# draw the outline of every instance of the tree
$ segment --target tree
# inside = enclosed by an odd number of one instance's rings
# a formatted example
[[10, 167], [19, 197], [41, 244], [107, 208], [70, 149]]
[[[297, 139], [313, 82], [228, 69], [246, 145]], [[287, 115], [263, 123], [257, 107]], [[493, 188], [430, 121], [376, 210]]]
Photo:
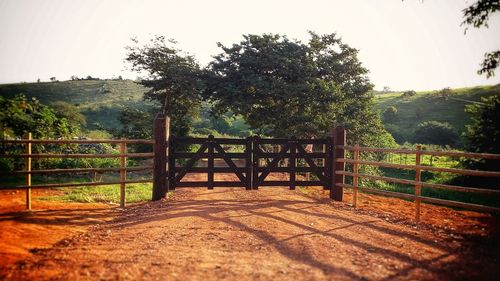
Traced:
[[427, 121], [418, 125], [418, 126], [414, 133], [414, 142], [419, 143], [429, 144], [446, 145], [455, 146], [458, 142], [459, 135], [453, 127], [448, 123], [443, 123], [436, 121]]
[[386, 86], [384, 86], [382, 91], [383, 93], [387, 93], [391, 92], [391, 91], [390, 87]]
[[142, 79], [139, 83], [150, 89], [143, 95], [146, 100], [153, 101], [160, 105], [163, 113], [171, 117], [172, 128], [177, 135], [182, 134], [187, 134], [193, 117], [197, 114], [199, 109], [201, 98], [200, 94], [203, 88], [202, 73], [198, 64], [194, 57], [183, 53], [175, 47], [176, 42], [173, 39], [166, 41], [164, 36], [155, 36], [149, 43], [142, 46], [138, 46], [138, 41], [134, 39], [135, 46], [126, 47], [127, 53], [126, 61], [130, 63], [133, 70], [147, 75], [146, 79]]
[[397, 111], [396, 107], [392, 106], [388, 106], [385, 110], [382, 115], [384, 122], [391, 123], [397, 120]]
[[408, 90], [410, 91], [405, 91], [401, 96], [401, 97], [406, 98], [408, 98], [416, 95], [416, 92], [413, 90]]
[[471, 115], [471, 124], [466, 126], [466, 130], [464, 134], [467, 140], [467, 151], [500, 154], [500, 96], [498, 95], [488, 97], [483, 97], [481, 105], [479, 103], [466, 106], [466, 112]]
[[[466, 112], [471, 115], [471, 124], [466, 126], [466, 131], [463, 133], [467, 141], [466, 146], [467, 150], [472, 152], [500, 154], [500, 95], [496, 95], [488, 97], [483, 97], [482, 102], [466, 106]], [[474, 169], [488, 171], [500, 171], [500, 161], [488, 159], [468, 159], [461, 162], [467, 169]], [[481, 178], [468, 176], [464, 176], [458, 180], [467, 186], [488, 187], [497, 188], [500, 184], [500, 178]]]
[[24, 133], [31, 132], [34, 138], [45, 139], [51, 139], [71, 137], [78, 131], [79, 128], [69, 123], [66, 118], [58, 117], [54, 110], [40, 103], [37, 99], [33, 98], [29, 100], [23, 95], [18, 95], [11, 99], [0, 96], [0, 108], [3, 108], [0, 112], [0, 127], [3, 136], [18, 137], [23, 137]]
[[[483, 26], [488, 27], [488, 21], [491, 15], [496, 12], [500, 11], [500, 0], [479, 0], [462, 11], [464, 19], [461, 25], [472, 26], [478, 28]], [[481, 65], [481, 69], [478, 70], [478, 74], [486, 74], [487, 78], [494, 76], [495, 70], [500, 63], [500, 50], [496, 50], [488, 53], [485, 53], [485, 57]], [[467, 26], [465, 30], [466, 32], [468, 27]]]
[[57, 82], [57, 81], [56, 77], [50, 77], [50, 81], [53, 82]]
[[69, 123], [78, 127], [82, 126], [86, 126], [86, 118], [75, 105], [62, 101], [57, 101], [50, 104], [50, 105], [54, 110], [57, 116], [61, 118], [65, 118], [67, 119]]
[[336, 34], [320, 35], [310, 32], [310, 40], [306, 43], [296, 40], [290, 40], [286, 36], [269, 34], [259, 35], [246, 35], [240, 43], [227, 48], [219, 43], [222, 53], [214, 57], [214, 61], [209, 66], [206, 96], [214, 105], [214, 111], [219, 114], [230, 111], [237, 115], [241, 115], [253, 130], [261, 134], [277, 137], [325, 137], [334, 125], [345, 125], [353, 139], [363, 144], [382, 145], [383, 139], [395, 142], [384, 129], [377, 114], [371, 111], [373, 96], [369, 92], [373, 88], [367, 76], [368, 70], [363, 67], [357, 57], [357, 50], [343, 43]]

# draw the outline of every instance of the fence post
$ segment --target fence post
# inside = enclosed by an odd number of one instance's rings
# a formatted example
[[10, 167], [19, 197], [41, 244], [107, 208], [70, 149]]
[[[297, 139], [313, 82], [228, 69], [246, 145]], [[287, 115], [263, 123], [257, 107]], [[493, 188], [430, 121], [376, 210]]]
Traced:
[[289, 173], [290, 180], [290, 184], [289, 188], [292, 190], [296, 190], [296, 162], [297, 157], [296, 153], [298, 144], [294, 135], [291, 139], [290, 144], [290, 156], [289, 160], [290, 174]]
[[[31, 188], [28, 186], [31, 186], [31, 173], [29, 173], [31, 170], [31, 157], [27, 156], [25, 160], [25, 170], [28, 172], [25, 177], [27, 187], [26, 192], [26, 207], [27, 211], [32, 209], [31, 202]], [[25, 147], [26, 149], [25, 150], [26, 154], [31, 154], [32, 152], [32, 144], [31, 142], [27, 142]], [[29, 141], [32, 140], [32, 133], [26, 133], [25, 138], [25, 139]]]
[[354, 157], [353, 170], [354, 174], [353, 179], [353, 207], [357, 208], [358, 194], [358, 179], [359, 165], [358, 160], [359, 162], [359, 144], [355, 144], [354, 149]]
[[345, 150], [342, 148], [337, 148], [337, 146], [344, 146], [346, 143], [346, 132], [344, 128], [339, 126], [334, 128], [331, 132], [331, 136], [333, 139], [333, 145], [332, 152], [333, 150], [332, 161], [332, 165], [331, 169], [332, 181], [330, 192], [330, 198], [336, 201], [343, 201], [343, 187], [339, 185], [344, 184], [344, 175], [337, 175], [336, 171], [345, 171], [345, 163], [336, 161], [337, 159], [341, 159], [345, 157]]
[[421, 145], [417, 145], [416, 148], [416, 156], [415, 165], [417, 166], [415, 170], [415, 181], [417, 182], [415, 185], [415, 196], [418, 196], [415, 200], [416, 208], [416, 221], [419, 222], [420, 220], [420, 209], [421, 201], [419, 197], [421, 196], [421, 183], [420, 185], [421, 177], [421, 170], [419, 167], [421, 163]]
[[208, 171], [207, 175], [208, 185], [208, 189], [211, 190], [214, 188], [214, 152], [215, 154], [214, 147], [214, 136], [210, 134], [208, 137], [208, 157], [207, 166], [209, 171]]
[[167, 160], [168, 154], [167, 150], [168, 146], [169, 130], [169, 118], [163, 114], [158, 114], [154, 121], [154, 128], [153, 132], [155, 141], [154, 150], [154, 160], [153, 183], [152, 200], [154, 201], [159, 200], [165, 196], [168, 191], [167, 178]]
[[125, 184], [126, 178], [126, 169], [125, 171], [126, 165], [126, 156], [125, 156], [127, 148], [126, 147], [126, 143], [124, 142], [120, 142], [120, 206], [121, 208], [125, 208], [126, 194], [126, 188]]

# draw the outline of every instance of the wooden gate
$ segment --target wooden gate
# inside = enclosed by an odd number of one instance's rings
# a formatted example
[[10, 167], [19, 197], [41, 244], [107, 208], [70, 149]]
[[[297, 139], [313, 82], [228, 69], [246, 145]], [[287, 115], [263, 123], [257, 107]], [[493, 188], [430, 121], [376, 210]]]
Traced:
[[[256, 137], [253, 142], [253, 189], [258, 189], [259, 186], [289, 186], [291, 190], [298, 186], [322, 186], [326, 189], [330, 189], [331, 179], [330, 170], [332, 158], [332, 143], [330, 138], [322, 139], [264, 139]], [[288, 180], [270, 180], [266, 181], [266, 178], [273, 172], [288, 174]], [[300, 173], [304, 175], [299, 178], [296, 175]], [[312, 176], [314, 180], [309, 179]]]
[[[330, 198], [342, 202], [344, 178], [343, 174], [345, 163], [335, 159], [344, 159], [345, 131], [342, 127], [333, 128], [329, 137], [324, 139], [267, 139], [256, 137], [250, 137], [243, 139], [215, 138], [211, 135], [206, 138], [176, 137], [169, 134], [169, 118], [159, 114], [155, 120], [154, 133], [155, 137], [154, 156], [154, 167], [153, 200], [158, 200], [165, 196], [169, 190], [174, 190], [178, 187], [206, 187], [210, 189], [217, 187], [244, 187], [248, 189], [257, 189], [264, 186], [289, 186], [292, 190], [299, 186], [322, 186], [326, 189], [330, 189]], [[215, 180], [216, 173], [234, 174], [233, 179]], [[185, 180], [186, 174], [195, 174], [206, 178], [193, 181]], [[278, 173], [281, 177], [273, 178], [273, 173]], [[286, 179], [282, 178], [283, 174], [288, 175]]]
[[[256, 137], [251, 137], [244, 139], [215, 138], [211, 136], [204, 138], [177, 137], [171, 136], [169, 141], [168, 166], [172, 168], [168, 174], [168, 190], [173, 190], [177, 187], [207, 187], [211, 190], [215, 187], [244, 187], [248, 189], [256, 189], [260, 186], [289, 186], [292, 190], [297, 186], [322, 186], [329, 188], [331, 180], [328, 168], [331, 162], [331, 139], [264, 139]], [[215, 181], [215, 173], [231, 173], [236, 176], [235, 180]], [[288, 174], [288, 180], [266, 180], [271, 173]], [[207, 177], [203, 180], [184, 181], [186, 174], [200, 174]], [[296, 175], [301, 173], [314, 178], [299, 179]]]
[[[168, 161], [168, 166], [172, 168], [168, 174], [169, 189], [173, 190], [177, 187], [207, 187], [212, 190], [215, 187], [244, 187], [251, 190], [252, 158], [252, 138], [242, 139], [214, 138], [212, 135], [207, 138], [190, 138], [186, 137], [180, 138], [171, 135], [169, 145]], [[215, 181], [214, 178], [215, 173], [234, 173], [237, 179], [233, 181]], [[207, 180], [197, 181], [182, 181], [187, 173], [200, 173], [207, 176]], [[196, 151], [192, 152], [187, 151], [188, 148]], [[216, 163], [216, 159], [223, 163]]]

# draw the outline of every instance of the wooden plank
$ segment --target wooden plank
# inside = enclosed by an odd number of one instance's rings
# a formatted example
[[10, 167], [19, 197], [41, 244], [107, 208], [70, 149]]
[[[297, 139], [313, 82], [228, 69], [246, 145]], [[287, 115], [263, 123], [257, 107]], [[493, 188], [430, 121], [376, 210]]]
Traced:
[[171, 191], [175, 190], [176, 186], [175, 184], [176, 170], [176, 166], [175, 147], [175, 139], [171, 134], [167, 143], [168, 147], [167, 152], [168, 150], [168, 161], [167, 159], [168, 165], [167, 182], [168, 190]]
[[[420, 182], [421, 186], [426, 187], [442, 189], [447, 190], [451, 190], [465, 192], [469, 192], [487, 194], [500, 194], [500, 189], [476, 188], [471, 187], [455, 186], [442, 184], [428, 183], [424, 182]], [[365, 174], [358, 174], [359, 177], [368, 178], [374, 180], [379, 180], [388, 182], [401, 183], [401, 184], [414, 185], [418, 183], [414, 180], [410, 180], [395, 178], [381, 176]], [[342, 171], [338, 171], [337, 174], [342, 174], [346, 176], [354, 176], [354, 173]]]
[[214, 188], [214, 137], [213, 135], [209, 135], [208, 140], [208, 161], [207, 165], [208, 171], [207, 170], [208, 184], [208, 189], [210, 190]]
[[35, 139], [31, 140], [0, 140], [0, 143], [5, 144], [23, 144], [27, 143], [38, 144], [94, 144], [98, 143], [117, 144], [124, 142], [128, 144], [154, 144], [155, 142], [154, 140], [140, 139], [123, 139], [125, 140], [117, 139], [108, 139], [86, 140], [48, 140]]
[[[454, 173], [474, 176], [493, 177], [500, 177], [500, 172], [487, 171], [471, 170], [464, 169], [446, 168], [419, 165], [418, 168], [422, 170], [434, 171], [441, 172]], [[396, 164], [374, 161], [359, 161], [358, 163], [361, 165], [369, 165], [383, 167], [392, 168], [396, 168], [410, 170], [414, 170], [418, 167], [415, 165], [410, 165]], [[354, 160], [350, 159], [336, 159], [337, 162], [350, 163], [354, 163]]]
[[[421, 179], [421, 169], [417, 168], [415, 170], [415, 183], [416, 181], [415, 188], [415, 197], [416, 195], [415, 204], [416, 209], [415, 212], [415, 218], [418, 223], [420, 220], [420, 216], [421, 210], [420, 212], [421, 206], [421, 201], [419, 198], [421, 195], [421, 183], [420, 185]], [[421, 155], [420, 150], [421, 152], [421, 146], [417, 144], [417, 149], [415, 154], [416, 158], [416, 162], [415, 163], [416, 167], [420, 166], [421, 162]]]
[[126, 179], [126, 169], [125, 171], [126, 165], [126, 159], [125, 155], [127, 150], [125, 141], [124, 143], [120, 143], [120, 194], [120, 206], [121, 208], [125, 208], [126, 196], [126, 187], [125, 183]]
[[420, 197], [421, 201], [434, 204], [443, 205], [462, 208], [472, 210], [486, 212], [493, 212], [498, 213], [500, 212], [500, 208], [496, 207], [467, 203], [447, 200], [435, 198], [425, 197]]
[[[32, 209], [31, 200], [31, 172], [30, 174], [32, 162], [31, 161], [31, 157], [27, 156], [25, 160], [25, 169], [27, 173], [25, 176], [25, 183], [27, 187], [26, 190], [26, 207], [27, 211]], [[30, 142], [29, 142], [25, 144], [26, 148], [25, 151], [27, 155], [31, 155], [32, 153], [32, 147]], [[30, 140], [32, 139], [32, 133], [26, 133], [25, 138], [25, 139]]]
[[[77, 183], [73, 183], [63, 184], [65, 183], [57, 184], [51, 184], [35, 185], [27, 186], [29, 185], [24, 185], [9, 187], [0, 187], [0, 190], [14, 190], [25, 189], [29, 187], [32, 188], [47, 188], [68, 187], [73, 187], [90, 186], [111, 185], [118, 185], [122, 183], [121, 181], [111, 181], [109, 182], [97, 182]], [[148, 179], [144, 180], [129, 180], [124, 182], [125, 184], [136, 183], [142, 183], [153, 182], [153, 179]]]
[[[46, 169], [40, 170], [22, 171], [18, 171], [0, 172], [0, 176], [16, 175], [33, 174], [47, 174], [70, 173], [77, 173], [100, 172], [120, 172], [121, 168], [114, 167], [112, 168], [84, 168], [62, 169]], [[154, 168], [151, 166], [138, 166], [134, 167], [127, 167], [123, 169], [126, 171], [134, 171], [151, 170]]]
[[231, 159], [232, 158], [227, 157], [226, 154], [223, 149], [218, 143], [214, 143], [214, 147], [222, 156], [228, 166], [233, 169], [233, 171], [243, 184], [246, 180], [246, 179], [244, 175], [237, 169], [237, 167]]
[[[244, 167], [239, 167], [235, 168], [227, 167], [213, 167], [213, 170], [208, 167], [191, 167], [187, 173], [210, 173], [208, 172], [212, 171], [215, 173], [232, 173], [236, 170], [241, 173], [246, 173], [248, 168]], [[185, 169], [184, 167], [177, 167], [174, 169], [178, 172], [179, 172]]]
[[289, 169], [290, 185], [290, 189], [294, 191], [296, 187], [295, 183], [296, 179], [296, 172], [295, 167], [296, 169], [296, 160], [297, 162], [296, 156], [297, 148], [300, 146], [301, 148], [301, 145], [299, 145], [295, 143], [296, 139], [292, 136], [290, 147], [290, 152], [289, 165], [290, 165]]
[[[121, 156], [118, 154], [35, 154], [31, 153], [29, 154], [0, 154], [0, 158], [24, 158], [28, 157], [35, 158], [118, 158]], [[154, 157], [155, 153], [129, 153], [124, 156], [131, 158], [149, 158]]]
[[[315, 170], [313, 170], [313, 174], [314, 174], [323, 181], [328, 181], [328, 178], [323, 174], [325, 170], [326, 169], [322, 169], [316, 165], [312, 159], [313, 158], [305, 157], [304, 158], [305, 160], [309, 166], [315, 168]], [[300, 151], [303, 153], [307, 154], [302, 146], [298, 146], [299, 151]]]
[[259, 143], [258, 142], [259, 138], [257, 137], [253, 137], [252, 140], [252, 175], [252, 189], [257, 190], [259, 185], [259, 163], [260, 159], [256, 152], [260, 151]]
[[355, 162], [353, 166], [354, 175], [353, 178], [353, 207], [357, 208], [358, 194], [358, 180], [359, 166], [357, 161], [359, 161], [359, 146], [357, 143], [354, 148], [354, 160]]
[[[223, 153], [218, 152], [211, 154], [208, 152], [201, 153], [191, 152], [179, 152], [175, 151], [174, 154], [176, 159], [189, 158], [196, 157], [203, 158], [207, 158], [211, 156], [212, 156], [216, 159], [223, 159]], [[245, 159], [247, 155], [245, 153], [233, 152], [226, 152], [225, 155], [230, 158], [238, 158]]]
[[333, 156], [333, 141], [330, 135], [327, 139], [328, 140], [328, 144], [326, 144], [326, 151], [327, 157], [325, 157], [325, 174], [328, 178], [327, 184], [325, 184], [324, 189], [327, 190], [331, 190], [332, 179], [333, 175], [332, 174]]
[[[327, 168], [325, 167], [300, 167], [294, 166], [296, 167], [270, 167], [270, 172], [291, 173], [289, 172], [295, 171], [296, 173], [315, 172], [322, 172]], [[260, 167], [256, 170], [261, 171], [267, 169], [267, 167]]]
[[[457, 157], [471, 158], [490, 159], [500, 160], [500, 154], [480, 153], [464, 152], [446, 151], [442, 151], [422, 150], [421, 153], [423, 155], [444, 156]], [[373, 152], [381, 152], [398, 153], [409, 154], [413, 154], [417, 151], [410, 149], [396, 149], [386, 148], [364, 147], [360, 147], [360, 151]], [[340, 146], [338, 147], [348, 150], [354, 150], [354, 146]]]
[[[244, 187], [244, 183], [240, 181], [214, 181], [213, 183], [214, 187]], [[176, 187], [207, 187], [208, 183], [207, 181], [188, 181], [186, 182], [180, 182], [176, 183]]]
[[[175, 184], [176, 184], [181, 181], [181, 180], [185, 175], [201, 157], [200, 155], [208, 148], [208, 144], [209, 143], [205, 142], [200, 147], [196, 153], [195, 152], [196, 155], [191, 158], [190, 159], [186, 164], [183, 170], [178, 173], [175, 177]], [[173, 158], [177, 158], [175, 153], [172, 154]]]
[[160, 200], [163, 196], [165, 189], [167, 189], [166, 184], [167, 153], [167, 136], [169, 129], [169, 118], [161, 114], [156, 116], [154, 122], [153, 133], [155, 141], [154, 150], [154, 161], [153, 180], [154, 178], [152, 193], [152, 201]]
[[[264, 181], [259, 184], [261, 186], [278, 186], [289, 187], [291, 183], [290, 181]], [[321, 181], [295, 181], [295, 185], [298, 186], [323, 186], [325, 183]]]
[[[273, 152], [260, 152], [256, 153], [259, 157], [260, 158], [274, 158], [276, 157], [289, 158], [293, 156], [297, 158], [306, 158], [304, 157], [313, 158], [324, 158], [328, 156], [324, 153], [320, 152], [314, 152], [308, 153], [310, 152], [305, 152], [302, 147], [302, 150], [299, 149], [299, 151], [292, 155], [292, 153], [284, 153], [284, 154]], [[296, 146], [300, 148], [302, 146]]]
[[[259, 174], [258, 180], [259, 184], [264, 181], [267, 176], [269, 175], [271, 166], [272, 167], [276, 167], [279, 162], [283, 157], [284, 156], [276, 156], [278, 157], [274, 158], [262, 172], [260, 176]], [[287, 143], [283, 145], [281, 150], [279, 154], [277, 155], [284, 155], [290, 148], [290, 143]]]
[[246, 141], [245, 154], [248, 156], [245, 158], [246, 180], [245, 186], [246, 190], [251, 190], [252, 188], [252, 184], [253, 176], [252, 171], [253, 163], [252, 154], [253, 148], [252, 150], [253, 144], [253, 138], [247, 136]]
[[341, 148], [338, 148], [338, 146], [344, 146], [346, 143], [346, 133], [344, 127], [335, 127], [331, 132], [331, 136], [333, 140], [333, 152], [332, 171], [331, 173], [332, 177], [331, 181], [330, 198], [337, 201], [343, 201], [343, 188], [340, 184], [344, 184], [345, 180], [343, 175], [336, 175], [335, 171], [345, 171], [345, 164], [336, 160], [345, 158], [345, 150]]

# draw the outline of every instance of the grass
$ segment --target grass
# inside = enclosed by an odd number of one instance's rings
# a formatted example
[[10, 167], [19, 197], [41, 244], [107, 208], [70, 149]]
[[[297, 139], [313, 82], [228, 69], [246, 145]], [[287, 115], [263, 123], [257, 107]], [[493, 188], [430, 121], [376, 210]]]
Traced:
[[[54, 190], [63, 191], [62, 195], [55, 196], [39, 197], [42, 200], [89, 203], [109, 203], [118, 204], [120, 201], [120, 185], [114, 184], [113, 185], [91, 186], [54, 188]], [[126, 185], [126, 203], [136, 203], [151, 200], [152, 190], [152, 183], [132, 183]], [[32, 185], [63, 183], [67, 184], [91, 182], [89, 177], [79, 176], [46, 176], [34, 175], [32, 178]], [[24, 184], [24, 177], [18, 177], [14, 178], [3, 178], [1, 182], [1, 186], [12, 186]], [[104, 175], [101, 182], [118, 181], [119, 177], [116, 175]], [[128, 179], [141, 179], [144, 177], [129, 175]]]
[[478, 87], [453, 89], [450, 96], [447, 98], [441, 96], [438, 91], [417, 92], [413, 97], [403, 98], [400, 93], [376, 94], [374, 110], [382, 112], [389, 106], [394, 106], [397, 110], [397, 119], [393, 122], [384, 122], [384, 125], [394, 134], [398, 134], [395, 137], [400, 139], [400, 142], [412, 141], [414, 131], [419, 123], [426, 121], [433, 121], [446, 122], [452, 125], [460, 135], [464, 131], [465, 125], [469, 123], [470, 119], [469, 115], [464, 110], [466, 105], [480, 101], [481, 97], [485, 97], [500, 94], [500, 84], [493, 86], [482, 86]]
[[[483, 194], [440, 189], [426, 187], [422, 187], [421, 192], [422, 196], [482, 205], [500, 207], [500, 195]], [[415, 194], [415, 187], [410, 185], [365, 179], [360, 179], [360, 185], [371, 188], [379, 189], [401, 193]], [[460, 162], [457, 157], [441, 156], [433, 156], [432, 163], [429, 155], [423, 155], [421, 165], [448, 168], [460, 168]], [[422, 171], [420, 179], [424, 182], [446, 184], [450, 182], [454, 179], [460, 177], [460, 175], [449, 173], [426, 171]], [[380, 168], [381, 174], [386, 177], [414, 180], [416, 171], [391, 168]], [[381, 162], [398, 164], [415, 165], [415, 155], [411, 154], [388, 154]], [[360, 165], [360, 173], [364, 173], [373, 174], [369, 171], [363, 171], [364, 166]], [[347, 176], [346, 180], [351, 184], [353, 178]], [[352, 170], [352, 166], [347, 168]]]
[[117, 118], [120, 110], [125, 107], [141, 108], [148, 107], [148, 103], [143, 100], [143, 95], [146, 90], [146, 88], [130, 80], [78, 80], [76, 81], [46, 82], [42, 83], [26, 83], [8, 84], [0, 85], [0, 95], [10, 98], [22, 93], [28, 97], [36, 97], [41, 103], [49, 105], [56, 101], [62, 101], [76, 105], [87, 118], [88, 129], [95, 129], [97, 123], [101, 125], [105, 128], [116, 128], [121, 126]]
[[[120, 185], [106, 185], [102, 186], [87, 186], [76, 188], [58, 188], [65, 193], [59, 196], [53, 196], [41, 198], [43, 200], [50, 200], [71, 202], [92, 203], [111, 203], [118, 204], [120, 201]], [[152, 192], [152, 183], [135, 183], [126, 185], [126, 203], [134, 203], [147, 201], [151, 200]]]

